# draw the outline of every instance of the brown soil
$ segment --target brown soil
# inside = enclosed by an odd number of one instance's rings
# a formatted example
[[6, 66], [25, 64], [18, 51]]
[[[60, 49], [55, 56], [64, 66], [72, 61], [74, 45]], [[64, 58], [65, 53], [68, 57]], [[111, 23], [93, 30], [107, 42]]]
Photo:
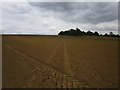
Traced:
[[118, 56], [118, 40], [116, 39], [97, 39], [88, 39], [91, 37], [78, 37], [50, 36], [16, 36], [8, 35], [4, 36], [3, 37], [3, 50], [2, 54], [3, 60], [3, 88], [114, 88], [118, 87], [118, 68], [117, 64]]

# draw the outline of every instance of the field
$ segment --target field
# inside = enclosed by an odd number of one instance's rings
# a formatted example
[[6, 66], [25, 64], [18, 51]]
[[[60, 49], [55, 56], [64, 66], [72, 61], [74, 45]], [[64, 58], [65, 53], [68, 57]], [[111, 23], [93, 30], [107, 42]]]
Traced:
[[3, 35], [2, 58], [3, 58], [2, 62], [3, 66], [3, 78], [2, 85], [3, 83], [3, 88], [117, 88], [118, 86], [118, 41], [116, 38], [94, 37], [83, 37], [61, 36], [47, 36], [23, 35]]

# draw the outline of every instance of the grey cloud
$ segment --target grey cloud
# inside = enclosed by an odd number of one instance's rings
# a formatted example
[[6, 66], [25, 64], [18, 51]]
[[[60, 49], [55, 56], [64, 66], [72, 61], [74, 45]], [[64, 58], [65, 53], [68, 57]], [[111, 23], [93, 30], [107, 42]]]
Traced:
[[30, 4], [31, 5], [36, 7], [41, 10], [41, 9], [45, 12], [53, 11], [51, 12], [56, 13], [60, 13], [60, 15], [57, 14], [59, 18], [60, 19], [61, 19], [68, 22], [77, 23], [89, 23], [96, 24], [104, 22], [109, 22], [117, 20], [118, 16], [117, 12], [118, 8], [118, 3], [116, 2], [29, 2]]
[[[28, 7], [27, 7], [20, 6], [24, 4], [25, 3], [15, 3], [5, 2], [4, 4], [3, 2], [3, 7], [2, 8], [3, 12], [7, 12], [10, 14], [24, 14], [32, 12], [32, 9]], [[6, 13], [4, 13], [4, 14], [5, 14]]]
[[71, 28], [75, 28], [77, 27], [81, 29], [86, 31], [89, 30], [98, 31], [102, 33], [112, 31], [116, 32], [117, 30], [117, 3], [97, 3], [93, 2], [89, 3], [85, 2], [59, 2], [54, 3], [54, 2], [49, 3], [47, 2], [39, 2], [33, 3], [35, 2], [30, 2], [30, 4], [26, 3], [7, 3], [3, 5], [4, 10], [3, 10], [2, 14], [3, 14], [2, 20], [3, 19], [2, 25], [4, 26], [2, 34], [3, 33], [22, 33], [27, 33], [36, 34], [34, 33], [41, 34], [56, 34], [56, 36], [58, 32], [62, 30], [66, 30]]

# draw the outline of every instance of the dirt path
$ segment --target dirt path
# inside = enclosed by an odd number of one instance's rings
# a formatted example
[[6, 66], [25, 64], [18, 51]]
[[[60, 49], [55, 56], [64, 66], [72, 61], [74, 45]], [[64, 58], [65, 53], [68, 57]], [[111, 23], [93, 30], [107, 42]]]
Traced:
[[65, 41], [64, 42], [60, 42], [53, 52], [50, 55], [48, 59], [49, 60], [53, 58], [57, 52], [57, 51], [62, 44], [64, 47], [64, 69], [65, 73], [61, 72], [58, 71], [60, 71], [59, 69], [61, 68], [56, 67], [53, 65], [49, 63], [47, 63], [42, 60], [36, 58], [32, 56], [30, 56], [11, 46], [7, 44], [6, 47], [13, 51], [19, 55], [21, 56], [19, 57], [25, 58], [30, 60], [28, 61], [24, 61], [28, 63], [29, 63], [34, 66], [33, 70], [31, 70], [31, 75], [27, 77], [29, 78], [27, 79], [23, 82], [23, 84], [22, 88], [35, 88], [42, 87], [40, 88], [44, 87], [43, 88], [49, 87], [60, 88], [71, 88], [86, 87], [85, 85], [81, 85], [78, 81], [73, 78], [71, 77], [73, 77], [73, 73], [71, 69], [71, 65], [69, 61], [68, 52], [67, 54], [67, 49]]
[[69, 57], [67, 52], [67, 48], [65, 40], [64, 41], [64, 69], [66, 73], [72, 77], [73, 77], [73, 73], [71, 69], [71, 65], [69, 59]]
[[59, 43], [54, 50], [54, 52], [53, 50], [47, 60], [50, 61], [50, 59], [52, 59], [55, 55], [57, 52], [57, 51], [60, 47], [62, 43], [63, 42], [59, 42]]
[[[94, 88], [98, 87], [100, 88], [117, 87], [117, 72], [117, 55], [116, 50], [117, 52], [117, 47], [116, 42], [110, 41], [105, 41], [91, 40], [85, 39], [81, 37], [80, 39], [74, 39], [74, 37], [63, 37], [65, 36], [55, 37], [55, 38], [51, 36], [44, 39], [44, 37], [42, 38], [41, 36], [36, 39], [33, 38], [33, 36], [29, 38], [30, 37], [22, 36], [23, 37], [16, 36], [12, 36], [10, 37], [4, 37], [3, 46], [3, 51], [4, 49], [3, 56], [4, 61], [3, 65], [4, 67], [3, 72], [4, 80], [3, 87], [6, 88], [78, 88], [76, 87], [83, 88]], [[112, 47], [113, 52], [110, 52], [110, 51]]]
[[54, 66], [54, 65], [47, 63], [42, 60], [36, 58], [32, 56], [28, 55], [23, 52], [22, 52], [19, 50], [9, 45], [6, 45], [6, 47], [7, 47], [20, 55], [28, 59], [37, 61], [38, 63], [42, 63], [42, 64], [47, 66], [48, 67], [53, 68], [51, 69], [56, 69], [58, 71], [62, 70], [61, 69], [57, 67]]

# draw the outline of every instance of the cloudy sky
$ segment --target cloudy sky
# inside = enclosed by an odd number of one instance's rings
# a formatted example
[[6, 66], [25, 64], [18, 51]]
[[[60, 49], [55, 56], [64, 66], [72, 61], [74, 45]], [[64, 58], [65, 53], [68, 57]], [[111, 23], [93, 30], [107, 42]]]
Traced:
[[0, 10], [2, 10], [2, 24], [0, 21], [0, 33], [9, 34], [39, 34], [56, 35], [62, 30], [67, 30], [71, 28], [79, 28], [82, 30], [87, 31], [89, 30], [94, 31], [98, 31], [98, 32], [103, 34], [107, 32], [109, 33], [111, 31], [115, 33], [116, 35], [118, 32], [118, 3], [116, 2], [3, 2], [2, 5], [2, 7], [0, 7]]

